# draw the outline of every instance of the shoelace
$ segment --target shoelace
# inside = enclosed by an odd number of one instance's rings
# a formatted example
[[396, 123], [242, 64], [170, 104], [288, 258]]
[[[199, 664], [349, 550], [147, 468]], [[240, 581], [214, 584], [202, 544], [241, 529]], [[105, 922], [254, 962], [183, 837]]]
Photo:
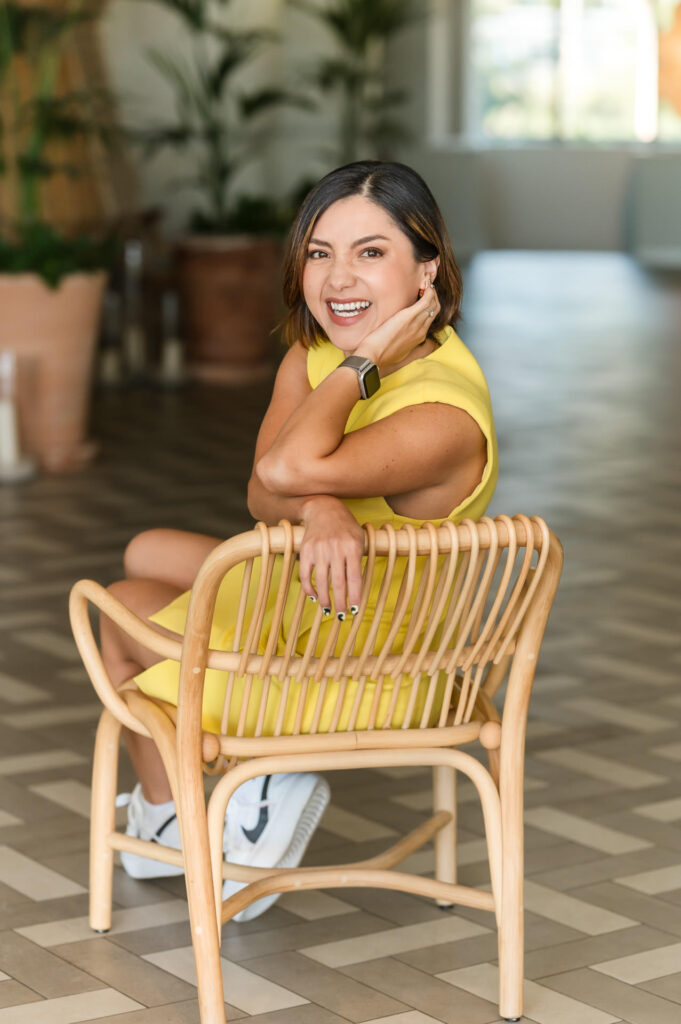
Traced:
[[[128, 819], [130, 823], [141, 831], [141, 822], [139, 813], [140, 807], [133, 802], [133, 793], [121, 793], [116, 796], [115, 803], [116, 808], [130, 807], [131, 809], [128, 813]], [[153, 842], [163, 842], [162, 835], [165, 830], [176, 818], [176, 813], [174, 812], [165, 818], [148, 838]]]

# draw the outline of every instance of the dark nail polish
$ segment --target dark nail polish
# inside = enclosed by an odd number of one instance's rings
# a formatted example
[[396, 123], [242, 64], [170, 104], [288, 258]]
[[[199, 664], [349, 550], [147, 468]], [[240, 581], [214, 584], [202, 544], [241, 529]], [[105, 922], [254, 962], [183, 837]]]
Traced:
[[317, 599], [314, 595], [308, 595], [309, 599], [312, 603], [316, 603]]
[[352, 615], [356, 615], [359, 611], [359, 607], [356, 605], [351, 605], [350, 608], [350, 612]]
[[338, 614], [337, 612], [337, 617], [340, 622], [344, 622], [347, 615], [343, 612], [339, 612]]
[[330, 616], [331, 612], [331, 608], [329, 607], [323, 607], [323, 616], [326, 617]]

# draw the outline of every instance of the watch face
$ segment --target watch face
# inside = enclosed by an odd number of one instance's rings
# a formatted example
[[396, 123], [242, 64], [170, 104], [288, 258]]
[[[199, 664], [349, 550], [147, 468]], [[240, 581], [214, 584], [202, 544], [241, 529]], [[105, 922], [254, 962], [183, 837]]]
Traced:
[[363, 383], [367, 398], [371, 397], [379, 390], [380, 384], [380, 378], [377, 366], [373, 365], [363, 374]]

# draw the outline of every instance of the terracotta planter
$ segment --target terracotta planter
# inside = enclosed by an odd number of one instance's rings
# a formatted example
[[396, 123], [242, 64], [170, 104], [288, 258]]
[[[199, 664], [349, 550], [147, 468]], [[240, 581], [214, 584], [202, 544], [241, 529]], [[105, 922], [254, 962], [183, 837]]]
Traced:
[[183, 304], [189, 369], [194, 377], [214, 383], [232, 384], [253, 382], [271, 375], [274, 364], [274, 344], [272, 334], [279, 310], [280, 270], [282, 246], [278, 240], [239, 236], [189, 236], [178, 245], [178, 275]]
[[64, 278], [57, 289], [51, 289], [36, 275], [0, 275], [0, 349], [16, 352], [17, 362], [19, 431], [23, 450], [37, 458], [44, 469], [53, 472], [63, 472], [80, 467], [92, 458], [96, 447], [87, 437], [94, 356], [103, 297], [107, 279], [105, 271], [93, 274], [74, 274]]

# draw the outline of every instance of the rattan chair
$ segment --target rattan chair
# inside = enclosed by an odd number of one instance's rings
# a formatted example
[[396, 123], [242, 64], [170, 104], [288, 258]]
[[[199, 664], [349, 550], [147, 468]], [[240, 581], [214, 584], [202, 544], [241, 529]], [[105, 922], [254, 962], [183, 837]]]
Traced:
[[[220, 925], [256, 899], [277, 891], [356, 886], [390, 888], [429, 897], [442, 905], [460, 904], [493, 912], [499, 930], [500, 1016], [513, 1021], [523, 1014], [523, 770], [527, 712], [538, 653], [562, 567], [561, 544], [541, 519], [520, 515], [438, 527], [367, 528], [362, 600], [357, 615], [344, 624], [335, 619], [323, 643], [319, 639], [322, 609], [311, 609], [293, 571], [303, 530], [284, 521], [277, 527], [259, 527], [223, 543], [205, 560], [193, 588], [185, 635], [176, 640], [160, 635], [92, 581], [77, 582], [71, 596], [71, 617], [76, 643], [104, 706], [95, 744], [92, 798], [90, 923], [100, 933], [111, 927], [114, 850], [126, 850], [185, 867], [202, 1024], [225, 1024], [225, 1011], [220, 962]], [[230, 797], [244, 780], [268, 773], [405, 766], [433, 766], [433, 816], [384, 853], [352, 865], [288, 870], [255, 869], [223, 862], [223, 823]], [[183, 844], [181, 852], [120, 834], [113, 823], [121, 726], [152, 737], [163, 758], [177, 806]], [[116, 692], [107, 675], [89, 622], [89, 601], [157, 655], [181, 661], [178, 707], [167, 705], [142, 694], [133, 683]], [[456, 773], [460, 770], [474, 782], [482, 804], [490, 864], [491, 891], [456, 884]], [[232, 652], [209, 650], [215, 596], [225, 573], [243, 562], [243, 579]], [[207, 731], [201, 721], [205, 668], [224, 670], [225, 699], [221, 731]], [[435, 847], [435, 879], [390, 870], [430, 839]], [[224, 878], [251, 883], [222, 903], [221, 887]], [[222, 773], [206, 806], [203, 775]], [[489, 767], [461, 747], [480, 743]], [[375, 607], [367, 606], [375, 577], [382, 580]], [[492, 699], [507, 678], [505, 697], [499, 711]]]

